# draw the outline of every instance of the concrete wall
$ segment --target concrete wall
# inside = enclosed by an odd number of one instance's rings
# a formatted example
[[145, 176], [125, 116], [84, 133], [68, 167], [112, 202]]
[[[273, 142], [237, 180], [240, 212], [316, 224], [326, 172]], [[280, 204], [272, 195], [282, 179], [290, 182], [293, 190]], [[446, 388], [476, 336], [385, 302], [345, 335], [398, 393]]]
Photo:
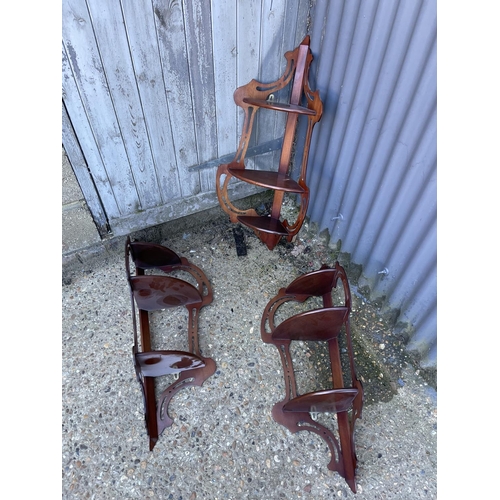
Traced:
[[82, 192], [63, 148], [62, 151], [62, 252], [63, 256], [97, 243], [101, 241], [96, 226], [88, 209]]

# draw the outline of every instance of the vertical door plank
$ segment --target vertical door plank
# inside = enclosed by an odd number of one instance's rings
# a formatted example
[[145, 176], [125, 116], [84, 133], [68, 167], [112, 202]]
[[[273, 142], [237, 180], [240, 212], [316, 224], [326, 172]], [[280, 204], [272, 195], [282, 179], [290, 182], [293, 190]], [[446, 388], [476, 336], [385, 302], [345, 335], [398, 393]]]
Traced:
[[[251, 0], [244, 2], [239, 2], [237, 8], [237, 87], [247, 84], [253, 79], [259, 80], [260, 50], [261, 8], [261, 0]], [[244, 112], [238, 107], [238, 137], [240, 137], [243, 129]], [[251, 147], [257, 144], [257, 123], [258, 117], [261, 111], [258, 111], [254, 129], [249, 145]], [[255, 158], [250, 158], [246, 160], [247, 168], [254, 168], [255, 164]]]
[[216, 113], [217, 139], [218, 150], [217, 158], [235, 152], [237, 148], [239, 131], [237, 124], [237, 111], [233, 96], [237, 86], [237, 72], [236, 68], [237, 58], [236, 31], [236, 12], [237, 4], [232, 0], [211, 0], [213, 52], [213, 60], [215, 87]]
[[[98, 146], [82, 102], [66, 49], [63, 42], [62, 49], [62, 89], [64, 109], [67, 115], [67, 120], [72, 128], [82, 151], [88, 169], [107, 215], [112, 218], [120, 217], [120, 210], [118, 206], [105, 169]], [[63, 144], [66, 150], [68, 158], [79, 181], [79, 177], [77, 173], [79, 162], [73, 164], [73, 157], [68, 150], [72, 149], [71, 145], [66, 144], [66, 136], [71, 133], [67, 129], [68, 124], [63, 118]], [[84, 195], [87, 202], [87, 194], [84, 190]], [[69, 113], [68, 108], [71, 112], [71, 119]]]
[[[105, 78], [88, 11], [84, 0], [63, 0], [62, 16], [65, 21], [62, 27], [64, 50], [63, 64], [66, 68], [63, 73], [66, 108], [83, 149], [96, 184], [101, 194], [109, 218], [128, 214], [138, 206], [139, 202], [128, 160]], [[92, 150], [94, 140], [97, 150]], [[89, 127], [84, 126], [87, 119]]]
[[[198, 164], [216, 158], [217, 152], [217, 131], [215, 125], [215, 88], [210, 3], [205, 0], [183, 0], [186, 31], [186, 40], [191, 86], [194, 119], [198, 158]], [[215, 190], [215, 169], [200, 170], [201, 191], [205, 192]]]
[[[283, 28], [281, 39], [277, 39], [275, 43], [280, 45], [279, 52], [281, 56], [279, 62], [279, 67], [277, 71], [280, 76], [284, 72], [286, 65], [286, 60], [284, 56], [285, 52], [290, 51], [296, 48], [304, 38], [305, 34], [305, 30], [299, 30], [304, 33], [297, 41], [297, 35], [299, 24], [305, 25], [306, 19], [299, 19], [299, 16], [304, 14], [300, 8], [300, 4], [305, 2], [302, 0], [290, 0], [285, 4], [285, 8], [283, 14]], [[287, 89], [287, 93], [291, 95], [291, 90]]]
[[190, 172], [189, 167], [198, 164], [198, 157], [196, 147], [196, 141], [187, 51], [185, 39], [184, 15], [181, 0], [170, 0], [166, 2], [159, 0], [152, 0], [154, 9], [156, 28], [158, 34], [160, 53], [172, 127], [182, 195], [184, 197], [192, 196], [200, 192], [199, 172], [195, 171]]
[[167, 203], [181, 196], [181, 190], [173, 137], [159, 51], [153, 8], [150, 0], [122, 0], [124, 19], [130, 46], [131, 56], [144, 115], [145, 123], [152, 154], [154, 171], [158, 180], [162, 202]]
[[[281, 75], [282, 62], [284, 55], [282, 48], [284, 30], [289, 28], [284, 26], [286, 2], [276, 2], [272, 0], [262, 0], [261, 5], [260, 55], [259, 68], [259, 80], [265, 83], [277, 80]], [[283, 136], [286, 114], [263, 109], [258, 112], [257, 119], [256, 139], [258, 144]], [[269, 153], [256, 158], [256, 168], [277, 170], [279, 153]], [[282, 100], [282, 94], [276, 93], [276, 100]], [[283, 126], [277, 133], [277, 125], [283, 121]]]
[[108, 231], [106, 216], [104, 208], [101, 203], [100, 197], [92, 180], [87, 164], [83, 155], [77, 138], [68, 116], [63, 102], [62, 107], [62, 138], [64, 149], [72, 167], [76, 178], [84, 196], [87, 205], [92, 215], [98, 229], [100, 235], [104, 236]]
[[291, 45], [293, 48], [299, 45], [309, 31], [309, 21], [310, 23], [309, 14], [310, 4], [309, 0], [297, 0], [297, 4], [293, 7], [297, 14], [296, 24], [294, 28], [290, 34], [295, 38], [292, 38]]
[[88, 5], [111, 96], [126, 150], [140, 202], [139, 209], [144, 210], [161, 204], [161, 200], [142, 109], [137, 87], [121, 10], [119, 2], [103, 2], [99, 0], [87, 0]]

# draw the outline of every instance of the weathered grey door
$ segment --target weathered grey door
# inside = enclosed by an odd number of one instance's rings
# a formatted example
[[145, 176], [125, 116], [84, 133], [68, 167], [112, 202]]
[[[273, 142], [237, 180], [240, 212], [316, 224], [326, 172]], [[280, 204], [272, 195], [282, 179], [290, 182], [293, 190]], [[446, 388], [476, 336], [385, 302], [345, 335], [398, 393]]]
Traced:
[[[63, 86], [63, 144], [102, 235], [107, 230], [117, 235], [163, 222], [218, 205], [215, 190], [215, 173], [218, 159], [235, 151], [241, 131], [242, 116], [233, 101], [233, 91], [253, 78], [271, 82], [279, 77], [284, 68], [284, 52], [294, 49], [306, 33], [309, 4], [308, 0], [63, 0], [62, 60]], [[279, 137], [282, 131], [279, 123], [262, 121], [256, 143], [265, 144]], [[253, 193], [249, 184], [236, 183], [233, 189], [235, 198]]]

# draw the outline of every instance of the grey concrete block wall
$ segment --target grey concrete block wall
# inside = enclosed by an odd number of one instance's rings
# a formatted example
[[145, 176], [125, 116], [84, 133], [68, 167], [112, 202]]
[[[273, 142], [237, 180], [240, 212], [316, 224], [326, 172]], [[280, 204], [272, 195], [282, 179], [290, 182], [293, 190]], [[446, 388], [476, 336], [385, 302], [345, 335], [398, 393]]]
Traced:
[[65, 152], [63, 147], [62, 152], [62, 254], [64, 255], [82, 249], [100, 242], [101, 239], [89, 210], [88, 209], [84, 197]]

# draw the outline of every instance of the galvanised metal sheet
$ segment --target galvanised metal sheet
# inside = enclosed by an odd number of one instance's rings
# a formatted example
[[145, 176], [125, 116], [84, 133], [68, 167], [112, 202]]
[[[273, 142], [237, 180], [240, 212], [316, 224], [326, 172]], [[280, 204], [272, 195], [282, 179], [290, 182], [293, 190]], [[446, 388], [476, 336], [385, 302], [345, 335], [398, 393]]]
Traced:
[[397, 320], [412, 326], [408, 348], [420, 354], [422, 367], [435, 368], [437, 334], [436, 253], [436, 0], [398, 1], [317, 0], [311, 13], [311, 46], [314, 57], [310, 86], [319, 89], [325, 107], [323, 117], [313, 135], [308, 171], [308, 183], [312, 191], [308, 215], [322, 230], [328, 229], [331, 242], [340, 246], [342, 252], [350, 255], [351, 262], [363, 265], [360, 283], [369, 285], [374, 296], [385, 297], [385, 307], [401, 311]]

